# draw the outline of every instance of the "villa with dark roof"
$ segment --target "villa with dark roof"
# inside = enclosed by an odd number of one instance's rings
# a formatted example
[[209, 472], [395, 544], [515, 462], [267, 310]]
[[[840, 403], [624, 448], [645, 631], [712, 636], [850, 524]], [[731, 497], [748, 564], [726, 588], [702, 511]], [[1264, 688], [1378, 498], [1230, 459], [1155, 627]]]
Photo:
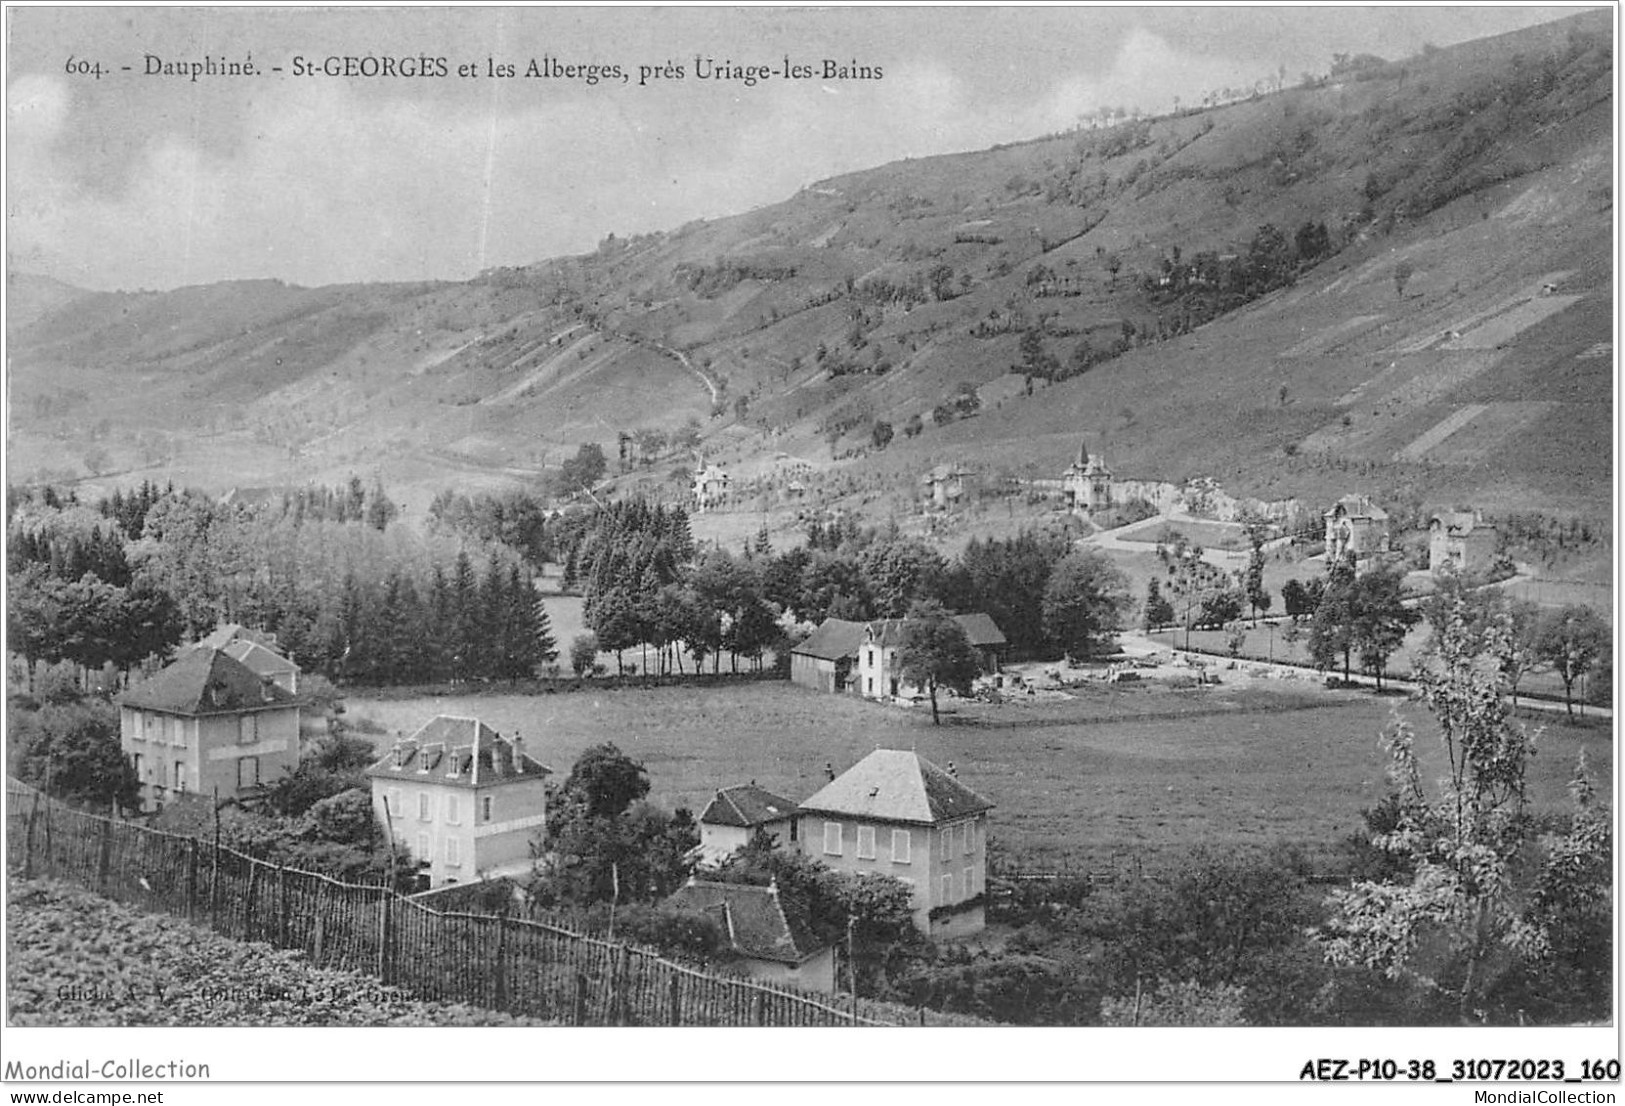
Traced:
[[911, 751], [876, 749], [798, 806], [800, 852], [839, 871], [879, 873], [900, 879], [912, 888], [915, 924], [931, 938], [965, 936], [985, 927], [987, 815], [994, 805], [958, 780], [951, 770], [944, 770]]
[[369, 770], [375, 815], [398, 847], [425, 864], [429, 889], [486, 878], [520, 875], [531, 870], [531, 844], [546, 827], [545, 779], [552, 771], [527, 754], [521, 737], [506, 738], [476, 719], [441, 715], [409, 737], [401, 738]]
[[835, 971], [834, 947], [816, 941], [800, 912], [781, 898], [776, 884], [765, 887], [743, 884], [714, 882], [692, 879], [665, 900], [665, 907], [705, 914], [715, 922], [746, 974], [752, 978], [827, 993], [835, 992]]
[[716, 864], [742, 847], [758, 831], [773, 835], [780, 846], [791, 846], [797, 841], [796, 804], [752, 783], [718, 790], [699, 817], [701, 842], [697, 853], [702, 864]]
[[263, 786], [294, 770], [299, 758], [299, 699], [271, 678], [262, 676], [224, 650], [199, 645], [182, 653], [176, 661], [119, 697], [121, 749], [131, 761], [141, 783], [142, 809], [150, 812], [187, 793], [245, 800], [259, 795]]

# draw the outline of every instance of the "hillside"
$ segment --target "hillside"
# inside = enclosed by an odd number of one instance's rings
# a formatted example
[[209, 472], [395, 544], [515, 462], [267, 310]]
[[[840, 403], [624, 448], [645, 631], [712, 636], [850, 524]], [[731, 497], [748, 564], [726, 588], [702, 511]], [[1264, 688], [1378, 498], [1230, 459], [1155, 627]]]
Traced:
[[[1054, 476], [1086, 439], [1124, 477], [1171, 480], [1213, 475], [1236, 493], [1324, 500], [1353, 489], [1494, 508], [1608, 517], [1612, 467], [1612, 35], [1607, 11], [1395, 62], [1351, 58], [1305, 87], [968, 154], [905, 161], [816, 183], [773, 207], [631, 239], [607, 238], [594, 254], [487, 273], [467, 283], [299, 288], [253, 281], [154, 293], [86, 294], [32, 280], [9, 286], [13, 472], [22, 478], [94, 475], [103, 483], [155, 474], [222, 489], [376, 473], [415, 510], [449, 483], [469, 489], [532, 479], [589, 440], [614, 458], [629, 435], [635, 472], [671, 491], [692, 458], [660, 448], [661, 437], [695, 422], [706, 453], [746, 479], [794, 461], [815, 496], [888, 512], [905, 506], [918, 475], [949, 456], [995, 475]], [[786, 517], [798, 507], [781, 475], [739, 506]], [[931, 412], [968, 386], [981, 394], [976, 415], [937, 426]], [[895, 429], [883, 451], [870, 446], [877, 421]]]

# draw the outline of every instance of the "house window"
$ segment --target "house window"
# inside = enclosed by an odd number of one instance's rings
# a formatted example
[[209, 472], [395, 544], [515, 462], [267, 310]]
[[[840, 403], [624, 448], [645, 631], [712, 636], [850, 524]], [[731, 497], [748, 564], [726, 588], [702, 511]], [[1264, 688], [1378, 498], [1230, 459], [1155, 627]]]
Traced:
[[394, 788], [388, 792], [388, 799], [389, 815], [391, 819], [400, 819], [405, 815], [402, 806], [402, 795], [400, 789]]
[[874, 682], [873, 677], [866, 677], [866, 694], [873, 695], [874, 689]]
[[940, 859], [947, 860], [951, 858], [951, 844], [953, 833], [952, 826], [943, 828], [939, 833], [940, 849]]
[[876, 855], [874, 827], [859, 825], [857, 831], [856, 856], [861, 859], [874, 859]]
[[866, 666], [871, 668], [875, 666], [874, 652], [873, 648], [866, 650]]
[[911, 832], [906, 830], [892, 830], [892, 862], [899, 864], [911, 864]]
[[145, 776], [143, 770], [143, 758], [141, 753], [132, 753], [131, 758], [132, 766], [138, 780], [145, 782]]
[[249, 745], [257, 743], [259, 739], [258, 724], [258, 714], [246, 714], [239, 717], [239, 744]]
[[969, 822], [962, 826], [962, 833], [963, 855], [970, 856], [973, 852], [973, 845], [972, 841], [973, 837], [972, 826]]
[[[238, 789], [257, 787], [260, 783], [260, 758], [256, 756], [238, 758]], [[177, 770], [182, 766], [177, 762]]]
[[432, 859], [431, 839], [428, 832], [420, 832], [417, 836], [416, 858], [421, 861], [427, 861]]
[[431, 806], [431, 800], [429, 794], [425, 792], [421, 792], [418, 796], [418, 816], [420, 821], [432, 821]]
[[974, 895], [980, 890], [977, 869], [973, 866], [966, 868], [964, 876], [964, 883], [967, 896]]
[[453, 836], [449, 836], [445, 839], [444, 858], [447, 865], [456, 866], [460, 864], [460, 858], [459, 839]]
[[180, 718], [170, 718], [168, 721], [170, 744], [177, 746], [185, 746], [185, 723]]
[[941, 903], [947, 903], [953, 901], [953, 878], [950, 873], [949, 875], [944, 875], [941, 879]]
[[179, 792], [184, 792], [186, 789], [185, 761], [181, 760], [174, 761], [174, 788]]
[[789, 840], [793, 843], [798, 842], [798, 835], [799, 820], [795, 819], [791, 819], [789, 823]]
[[446, 816], [445, 820], [448, 825], [458, 825], [460, 821], [460, 815], [458, 799], [455, 795], [448, 795], [446, 798]]
[[842, 824], [834, 822], [824, 822], [824, 845], [823, 850], [825, 855], [842, 856]]
[[480, 819], [483, 823], [492, 821], [493, 796], [483, 796], [480, 800]]

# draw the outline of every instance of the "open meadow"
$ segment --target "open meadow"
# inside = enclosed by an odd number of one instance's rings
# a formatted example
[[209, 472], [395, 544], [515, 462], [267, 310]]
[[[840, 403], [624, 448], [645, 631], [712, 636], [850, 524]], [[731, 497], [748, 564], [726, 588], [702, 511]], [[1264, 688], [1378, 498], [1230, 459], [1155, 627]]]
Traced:
[[[875, 747], [911, 748], [943, 767], [953, 761], [962, 780], [994, 801], [992, 831], [998, 846], [1021, 868], [1152, 864], [1188, 849], [1253, 850], [1291, 843], [1322, 859], [1361, 825], [1360, 812], [1384, 794], [1386, 761], [1377, 739], [1397, 708], [1413, 721], [1428, 780], [1441, 774], [1443, 760], [1426, 710], [1395, 697], [1317, 689], [1235, 688], [1177, 691], [1150, 685], [1082, 690], [1075, 699], [993, 705], [948, 700], [942, 726], [932, 726], [928, 707], [904, 708], [818, 693], [785, 683], [755, 683], [719, 687], [378, 699], [354, 695], [347, 704], [351, 720], [370, 719], [386, 731], [373, 737], [381, 749], [441, 713], [475, 716], [505, 734], [520, 733], [529, 751], [563, 778], [582, 749], [609, 739], [647, 765], [656, 803], [699, 811], [717, 788], [752, 781], [799, 802], [823, 785], [826, 762], [840, 772]], [[1566, 810], [1565, 788], [1582, 747], [1601, 793], [1608, 796], [1612, 772], [1611, 730], [1574, 726], [1555, 718], [1547, 722], [1529, 776], [1535, 810]]]

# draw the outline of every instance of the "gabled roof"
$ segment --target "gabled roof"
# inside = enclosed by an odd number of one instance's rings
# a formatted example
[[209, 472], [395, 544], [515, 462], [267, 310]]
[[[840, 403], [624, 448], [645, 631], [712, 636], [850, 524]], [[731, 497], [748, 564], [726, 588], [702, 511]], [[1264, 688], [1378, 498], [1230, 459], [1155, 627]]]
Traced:
[[977, 814], [992, 808], [993, 804], [935, 765], [911, 751], [877, 749], [799, 805], [803, 812], [834, 814], [877, 820], [931, 825]]
[[666, 906], [705, 913], [718, 923], [734, 951], [744, 956], [790, 964], [800, 964], [828, 947], [815, 941], [798, 911], [785, 909], [776, 886], [766, 887], [692, 879], [666, 900]]
[[863, 642], [879, 645], [883, 647], [892, 647], [900, 644], [904, 619], [895, 618], [875, 620], [866, 624]]
[[246, 641], [259, 644], [274, 651], [277, 646], [276, 635], [251, 629], [236, 623], [222, 623], [212, 632], [195, 643], [203, 648], [223, 649], [233, 642]]
[[1006, 637], [990, 616], [982, 611], [957, 615], [956, 619], [964, 629], [971, 645], [978, 648], [1002, 646], [1008, 643]]
[[700, 816], [700, 823], [749, 828], [786, 818], [795, 813], [797, 804], [753, 784], [749, 784], [719, 790]]
[[1495, 526], [1485, 522], [1473, 511], [1451, 511], [1438, 513], [1432, 517], [1429, 524], [1438, 523], [1449, 536], [1463, 537], [1475, 531], [1495, 532]]
[[830, 660], [835, 660], [855, 655], [863, 640], [865, 623], [829, 617], [807, 639], [792, 648], [792, 653]]
[[[970, 644], [974, 647], [995, 647], [1007, 644], [1007, 640], [988, 614], [976, 612], [971, 614], [955, 615], [955, 619], [965, 631]], [[862, 641], [890, 648], [900, 645], [906, 619], [877, 619], [865, 625]]]
[[300, 703], [294, 695], [257, 674], [242, 663], [221, 650], [198, 647], [184, 651], [175, 662], [125, 693], [119, 701], [122, 706], [188, 716], [216, 715], [295, 707]]
[[300, 669], [294, 662], [258, 642], [245, 639], [237, 639], [224, 646], [222, 651], [238, 660], [257, 674], [266, 677], [290, 673], [298, 674]]
[[466, 788], [484, 787], [549, 775], [552, 771], [524, 752], [522, 740], [506, 738], [476, 719], [439, 715], [411, 736], [396, 743], [366, 771], [373, 778], [398, 778]]
[[1367, 518], [1377, 520], [1384, 520], [1388, 518], [1387, 513], [1371, 501], [1367, 496], [1352, 494], [1340, 498], [1324, 515], [1329, 518], [1340, 513], [1350, 518]]

